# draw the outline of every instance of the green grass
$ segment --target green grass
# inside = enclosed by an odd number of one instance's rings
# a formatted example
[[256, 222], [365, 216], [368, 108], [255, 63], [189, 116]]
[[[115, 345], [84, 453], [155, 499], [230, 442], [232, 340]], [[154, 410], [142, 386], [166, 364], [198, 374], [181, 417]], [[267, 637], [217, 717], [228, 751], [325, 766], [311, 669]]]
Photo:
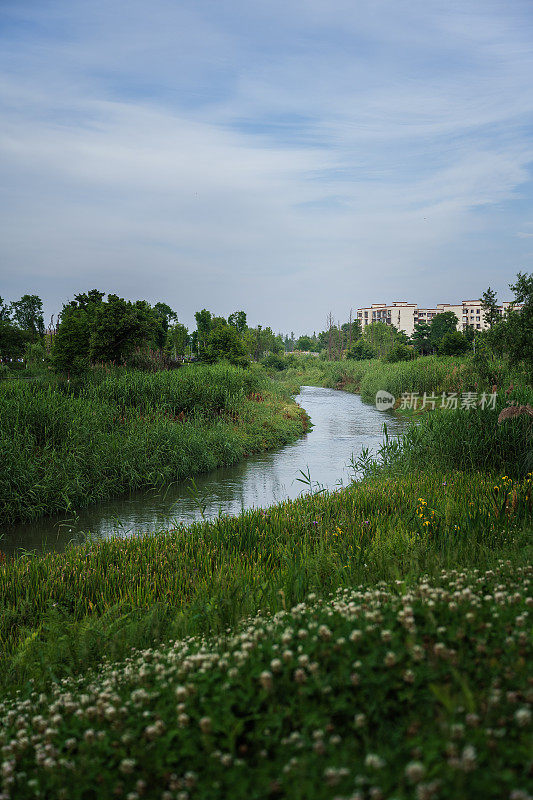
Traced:
[[84, 677], [58, 684], [48, 693], [0, 703], [0, 740], [2, 744], [4, 797], [85, 800], [117, 797], [210, 800], [215, 797], [254, 800], [280, 796], [294, 800], [338, 800], [452, 798], [456, 800], [524, 800], [530, 796], [531, 718], [528, 666], [532, 655], [527, 623], [532, 570], [501, 562], [491, 570], [447, 571], [431, 579], [423, 577], [409, 588], [402, 582], [342, 589], [323, 601], [312, 595], [272, 616], [253, 616], [235, 630], [214, 638], [189, 638], [160, 649], [151, 648], [131, 655], [124, 663], [108, 664]]
[[250, 510], [235, 518], [228, 517], [143, 537], [90, 542], [60, 554], [24, 556], [0, 566], [0, 686], [4, 691], [24, 687], [31, 678], [40, 686], [99, 663], [103, 657], [123, 658], [132, 646], [148, 646], [172, 637], [225, 630], [247, 615], [300, 602], [309, 591], [326, 592], [360, 583], [399, 579], [415, 580], [424, 572], [434, 574], [453, 565], [489, 566], [502, 556], [519, 560], [528, 549], [532, 522], [531, 481], [498, 480], [482, 474], [432, 472], [395, 478], [380, 476], [338, 492], [308, 496], [276, 505], [267, 511]]
[[301, 357], [298, 365], [279, 373], [273, 373], [273, 377], [296, 391], [297, 387], [304, 384], [322, 386], [360, 393], [365, 402], [373, 403], [378, 390], [388, 391], [399, 399], [403, 392], [433, 393], [492, 390], [494, 385], [500, 390], [505, 390], [512, 384], [522, 386], [531, 384], [531, 376], [517, 368], [512, 368], [500, 361], [490, 362], [482, 368], [470, 357], [447, 357], [427, 356], [410, 361], [388, 364], [378, 359], [359, 361], [348, 360], [331, 362]]
[[0, 524], [58, 512], [71, 511], [134, 489], [147, 488], [184, 479], [193, 474], [236, 462], [247, 454], [277, 447], [297, 437], [306, 428], [306, 418], [283, 390], [271, 384], [263, 372], [256, 370], [245, 371], [228, 365], [201, 366], [197, 365], [170, 372], [147, 374], [122, 370], [98, 372], [81, 384], [19, 382], [0, 385]]

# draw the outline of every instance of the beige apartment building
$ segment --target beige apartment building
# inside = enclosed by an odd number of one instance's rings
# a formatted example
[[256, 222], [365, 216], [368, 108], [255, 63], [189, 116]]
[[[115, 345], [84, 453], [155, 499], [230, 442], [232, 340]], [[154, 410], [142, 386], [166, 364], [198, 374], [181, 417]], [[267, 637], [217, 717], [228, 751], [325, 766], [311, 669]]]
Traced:
[[[408, 336], [412, 336], [416, 324], [420, 322], [430, 322], [436, 314], [452, 311], [458, 319], [457, 330], [463, 331], [470, 326], [477, 330], [485, 330], [488, 326], [484, 320], [482, 305], [480, 300], [471, 300], [456, 304], [440, 303], [434, 308], [419, 308], [417, 304], [400, 301], [396, 301], [389, 305], [382, 303], [373, 304], [369, 307], [357, 309], [357, 317], [363, 330], [369, 324], [373, 322], [382, 322], [392, 325], [398, 330], [404, 331]], [[512, 303], [504, 302], [499, 308], [500, 315], [504, 313]]]

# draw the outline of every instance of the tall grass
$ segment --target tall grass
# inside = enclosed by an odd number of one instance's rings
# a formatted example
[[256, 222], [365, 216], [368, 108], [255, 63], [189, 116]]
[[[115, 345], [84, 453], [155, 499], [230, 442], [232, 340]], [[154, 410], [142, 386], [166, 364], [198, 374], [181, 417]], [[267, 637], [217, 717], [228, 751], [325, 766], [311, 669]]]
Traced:
[[482, 367], [471, 357], [444, 357], [430, 356], [416, 359], [412, 361], [389, 364], [377, 359], [362, 361], [347, 361], [330, 362], [313, 359], [299, 359], [299, 365], [273, 376], [285, 383], [294, 391], [294, 387], [303, 384], [317, 385], [360, 393], [365, 402], [374, 402], [377, 390], [386, 390], [399, 399], [404, 392], [433, 393], [491, 390], [494, 385], [499, 389], [506, 389], [510, 384], [525, 385], [531, 383], [531, 377], [518, 368], [511, 368], [503, 362], [496, 361]]
[[36, 518], [44, 514], [75, 509], [131, 490], [180, 480], [192, 474], [235, 462], [247, 454], [284, 444], [302, 433], [305, 423], [303, 413], [281, 392], [271, 389], [261, 374], [223, 365], [211, 367], [196, 366], [173, 372], [147, 374], [127, 372], [112, 373], [71, 390], [66, 386], [23, 382], [0, 386], [0, 522]]
[[171, 636], [223, 631], [246, 615], [300, 602], [310, 590], [326, 592], [364, 582], [412, 578], [455, 565], [490, 566], [500, 556], [523, 560], [532, 521], [531, 479], [519, 483], [479, 474], [425, 472], [394, 478], [383, 475], [336, 493], [310, 495], [296, 501], [286, 501], [266, 511], [250, 510], [237, 517], [226, 517], [149, 536], [94, 542], [43, 557], [27, 556], [0, 565], [0, 687], [22, 687], [30, 677], [42, 684], [100, 662], [101, 657], [120, 658], [133, 646], [147, 646]]

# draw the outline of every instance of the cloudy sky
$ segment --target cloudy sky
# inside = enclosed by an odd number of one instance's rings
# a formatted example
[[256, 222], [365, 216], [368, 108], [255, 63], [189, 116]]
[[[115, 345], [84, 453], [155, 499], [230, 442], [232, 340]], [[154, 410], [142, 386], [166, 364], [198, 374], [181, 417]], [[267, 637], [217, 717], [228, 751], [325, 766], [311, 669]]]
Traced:
[[351, 307], [403, 299], [429, 305], [475, 298], [490, 284], [504, 300], [512, 297], [507, 287], [519, 269], [531, 272], [533, 257], [533, 4], [526, 0], [146, 0], [0, 0], [0, 295], [12, 301], [27, 292], [42, 296], [48, 317], [76, 292], [96, 288], [133, 299], [168, 302], [190, 326], [194, 311], [206, 306], [222, 315], [245, 308], [250, 322], [298, 332], [323, 328], [328, 311], [345, 320]]

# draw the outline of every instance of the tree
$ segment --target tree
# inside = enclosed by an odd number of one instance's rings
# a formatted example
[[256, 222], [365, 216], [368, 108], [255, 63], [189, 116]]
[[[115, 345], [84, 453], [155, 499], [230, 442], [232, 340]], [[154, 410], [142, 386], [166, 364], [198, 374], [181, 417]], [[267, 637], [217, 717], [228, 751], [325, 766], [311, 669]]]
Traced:
[[146, 301], [138, 301], [134, 303], [125, 300], [111, 293], [106, 303], [101, 304], [97, 309], [92, 327], [89, 346], [89, 356], [92, 362], [102, 361], [107, 362], [124, 363], [137, 347], [146, 347], [152, 340], [159, 321]]
[[36, 295], [23, 295], [20, 300], [11, 304], [11, 310], [15, 322], [21, 329], [29, 332], [33, 341], [37, 341], [43, 338], [45, 330], [42, 305], [42, 300]]
[[484, 313], [483, 317], [486, 324], [491, 328], [500, 320], [500, 314], [498, 306], [496, 293], [489, 286], [480, 299]]
[[304, 335], [299, 337], [296, 343], [295, 349], [301, 351], [309, 352], [313, 350], [313, 342], [310, 336]]
[[426, 355], [432, 352], [433, 348], [430, 337], [431, 331], [430, 325], [425, 322], [419, 322], [414, 325], [414, 330], [411, 341], [416, 351], [423, 355]]
[[90, 313], [85, 309], [72, 304], [63, 308], [60, 323], [54, 337], [51, 359], [54, 369], [59, 373], [78, 375], [88, 369], [90, 363], [89, 354], [89, 348], [91, 332], [91, 326]]
[[51, 358], [54, 369], [60, 373], [78, 375], [88, 369], [90, 364], [89, 352], [91, 334], [95, 320], [97, 310], [103, 306], [105, 293], [93, 288], [89, 292], [76, 294], [74, 299], [64, 305], [60, 315], [58, 327], [53, 340]]
[[374, 347], [364, 338], [361, 338], [355, 342], [347, 353], [347, 358], [354, 360], [367, 360], [376, 357], [376, 352]]
[[458, 317], [451, 311], [440, 313], [435, 315], [429, 324], [430, 331], [429, 334], [429, 338], [432, 346], [435, 351], [438, 351], [441, 345], [443, 338], [449, 333], [457, 332]]
[[224, 359], [237, 366], [244, 367], [249, 367], [250, 361], [243, 340], [236, 328], [231, 325], [224, 323], [215, 326], [210, 333], [204, 343], [201, 355], [201, 360], [211, 364]]
[[452, 331], [454, 332], [449, 332], [444, 335], [440, 342], [438, 351], [439, 355], [463, 355], [469, 348], [469, 343], [466, 337], [459, 331]]
[[6, 320], [0, 320], [0, 362], [6, 363], [20, 359], [23, 355], [26, 346], [31, 340], [31, 336], [29, 332], [21, 329]]
[[390, 349], [384, 358], [387, 363], [394, 363], [402, 361], [410, 361], [417, 356], [413, 347], [398, 341]]
[[197, 348], [198, 355], [201, 356], [204, 347], [209, 334], [212, 328], [212, 317], [211, 312], [203, 308], [202, 310], [195, 313], [195, 317], [197, 328], [195, 339], [195, 344]]
[[504, 337], [506, 350], [512, 363], [524, 362], [533, 372], [533, 273], [527, 274], [518, 272], [516, 283], [509, 286], [515, 295], [514, 303], [523, 304], [521, 309], [510, 308], [502, 325], [502, 333]]
[[7, 323], [11, 322], [11, 310], [9, 306], [5, 303], [2, 297], [0, 297], [0, 323]]
[[182, 323], [177, 322], [169, 330], [167, 334], [167, 340], [166, 347], [172, 357], [185, 355], [190, 341], [188, 330]]
[[377, 356], [384, 358], [395, 343], [398, 332], [395, 327], [380, 321], [376, 321], [366, 326], [363, 335], [364, 339], [372, 346]]
[[177, 314], [165, 303], [159, 302], [153, 306], [152, 311], [154, 318], [153, 345], [160, 351], [164, 349], [167, 339], [167, 334], [170, 325], [173, 320], [177, 320]]
[[237, 331], [242, 335], [247, 329], [247, 316], [245, 312], [241, 310], [233, 313], [228, 317], [228, 324], [236, 328]]

